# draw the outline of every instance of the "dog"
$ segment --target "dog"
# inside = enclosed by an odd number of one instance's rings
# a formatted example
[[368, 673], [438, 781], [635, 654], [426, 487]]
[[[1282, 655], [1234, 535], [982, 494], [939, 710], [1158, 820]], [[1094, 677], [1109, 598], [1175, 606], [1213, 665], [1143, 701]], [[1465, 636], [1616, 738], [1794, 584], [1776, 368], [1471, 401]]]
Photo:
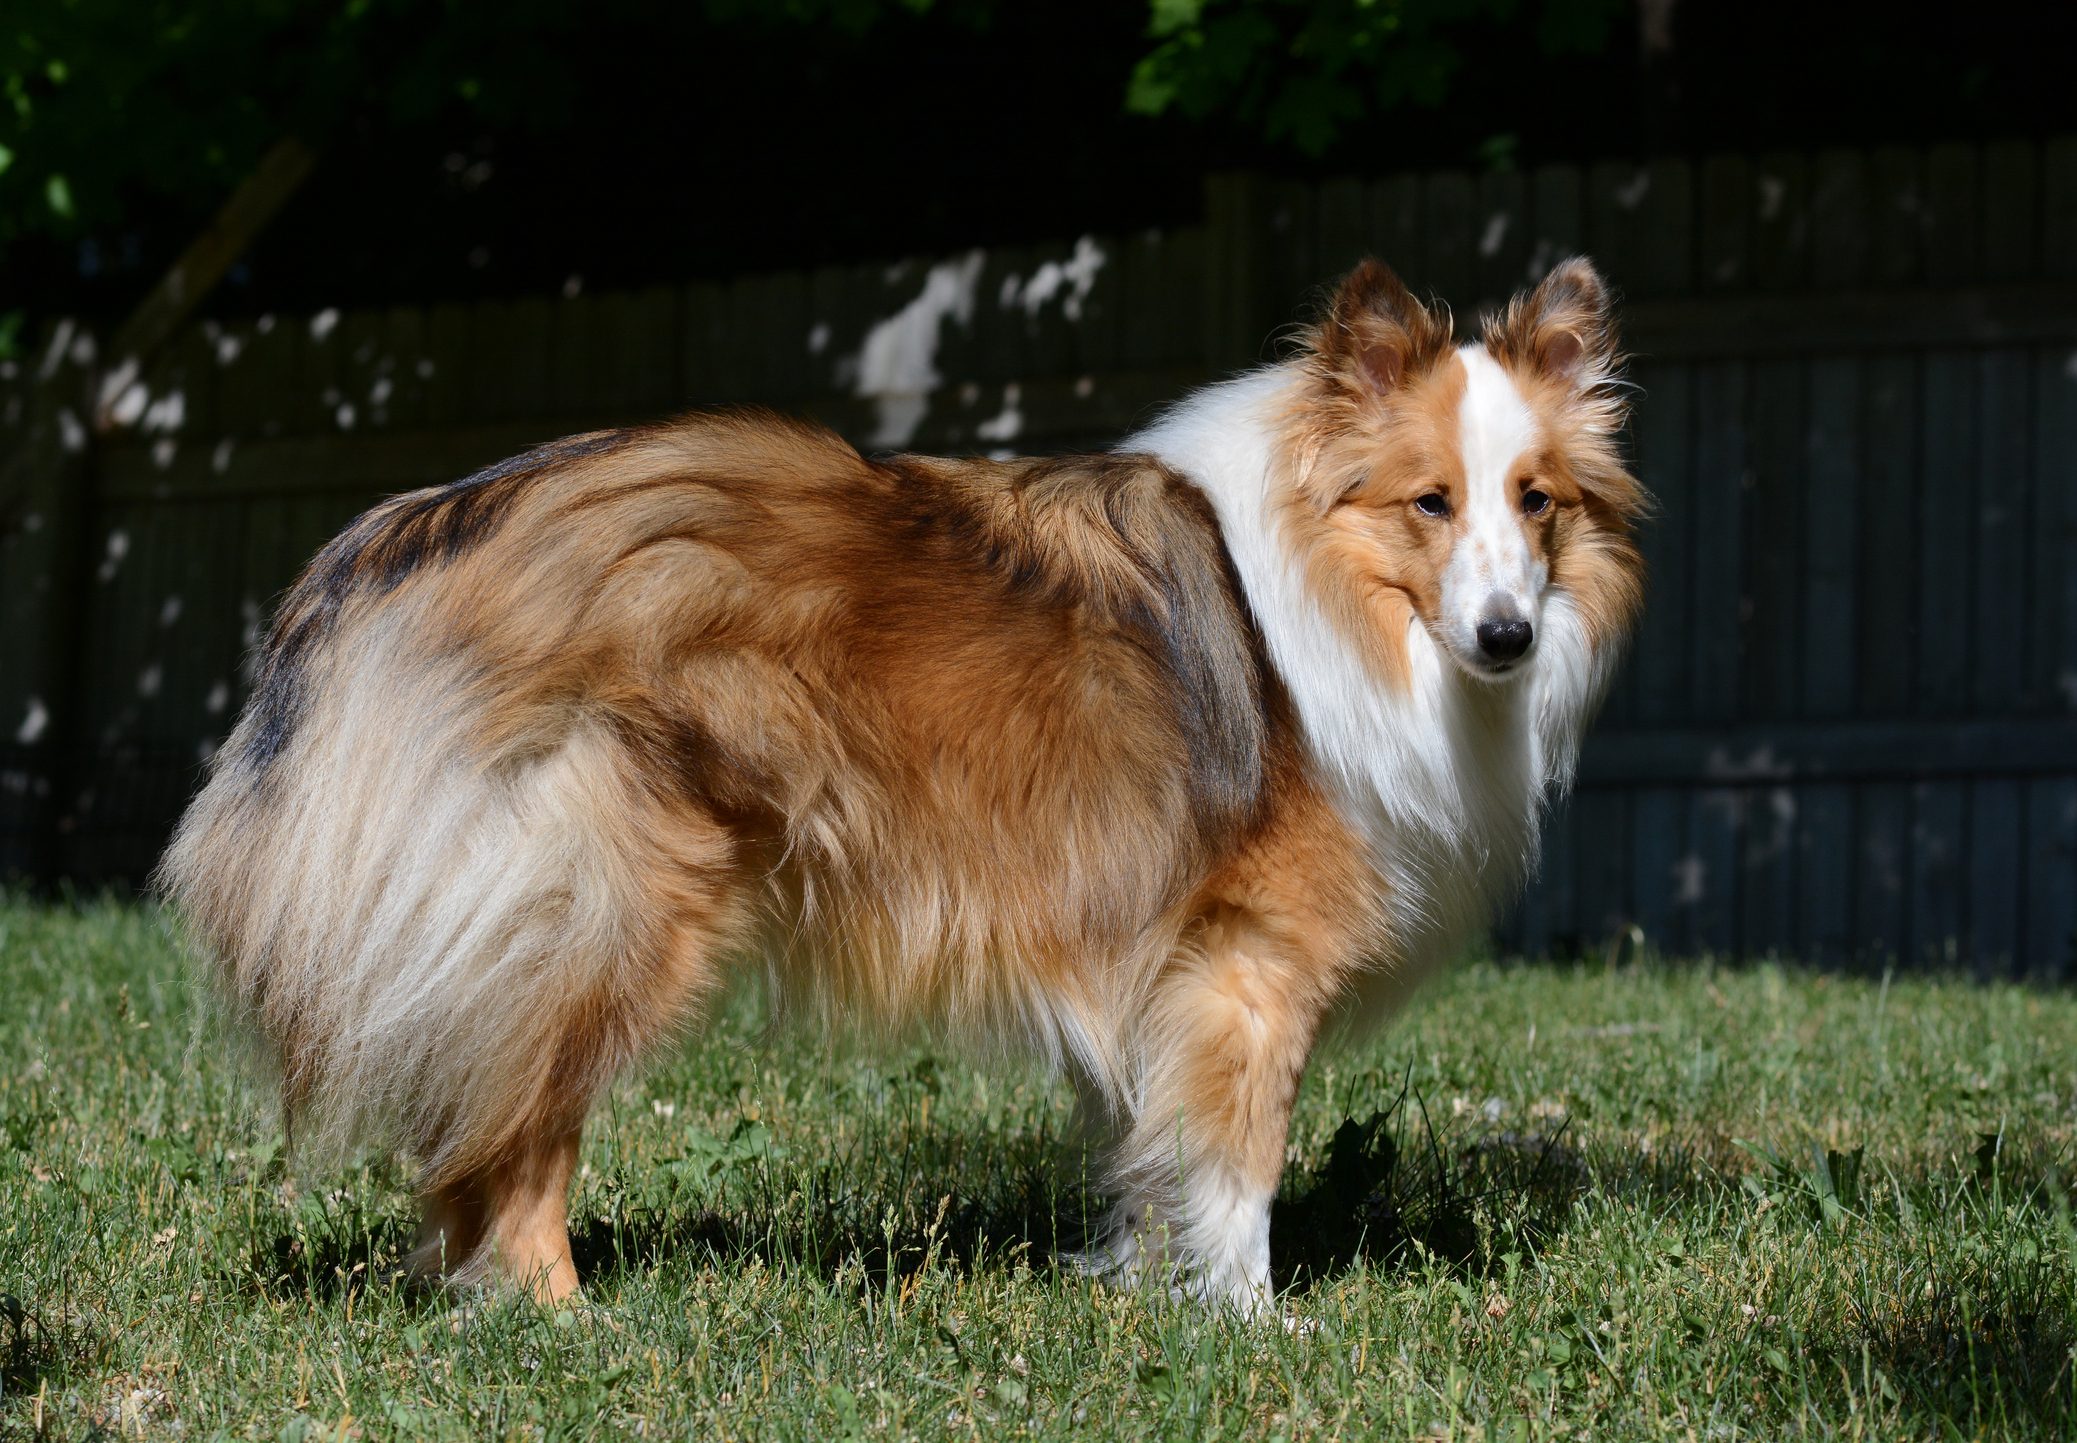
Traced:
[[617, 1077], [697, 1018], [735, 973], [761, 966], [777, 1003], [844, 1032], [925, 1024], [976, 1045], [1033, 1048], [1069, 1075], [1101, 1131], [1109, 1204], [1088, 1263], [1257, 1313], [1270, 1306], [1269, 1219], [1298, 1083], [1321, 1031], [1343, 1015], [1378, 1013], [1480, 929], [1533, 865], [1541, 809], [1563, 787], [1642, 600], [1634, 527], [1649, 501], [1620, 454], [1626, 404], [1609, 290], [1587, 260], [1568, 260], [1459, 344], [1450, 319], [1374, 260], [1347, 276], [1285, 358], [1194, 393], [1111, 453], [1044, 459], [865, 458], [824, 428], [751, 409], [569, 439], [369, 510], [321, 550], [280, 602], [244, 709], [165, 855], [159, 878], [237, 1014], [273, 1056], [298, 1153], [382, 1144], [413, 1161], [425, 1225], [412, 1267], [456, 1284], [508, 1281], [555, 1301], [577, 1289], [564, 1210], [585, 1117]]

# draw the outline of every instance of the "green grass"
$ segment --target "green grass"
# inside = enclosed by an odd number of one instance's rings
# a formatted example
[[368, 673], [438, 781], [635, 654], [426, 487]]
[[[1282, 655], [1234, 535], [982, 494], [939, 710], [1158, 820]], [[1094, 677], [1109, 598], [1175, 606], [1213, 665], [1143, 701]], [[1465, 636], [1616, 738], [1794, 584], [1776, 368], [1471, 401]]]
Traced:
[[1303, 1089], [1278, 1229], [1288, 1311], [1315, 1326], [1287, 1333], [1062, 1276], [1049, 1260], [1089, 1210], [1061, 1087], [922, 1050], [833, 1059], [805, 1039], [760, 1040], [752, 1003], [741, 1003], [694, 1048], [621, 1090], [590, 1133], [574, 1211], [588, 1304], [556, 1314], [504, 1296], [466, 1302], [403, 1291], [388, 1275], [412, 1228], [403, 1178], [385, 1162], [290, 1185], [263, 1110], [195, 1016], [194, 996], [154, 914], [111, 904], [71, 910], [0, 905], [0, 1436], [905, 1438], [910, 1437], [2007, 1437], [2076, 1433], [2077, 1272], [2068, 1183], [2077, 1110], [2077, 997], [2011, 988], [1699, 966], [1466, 966], [1432, 987], [1382, 1036], [1322, 1057]]

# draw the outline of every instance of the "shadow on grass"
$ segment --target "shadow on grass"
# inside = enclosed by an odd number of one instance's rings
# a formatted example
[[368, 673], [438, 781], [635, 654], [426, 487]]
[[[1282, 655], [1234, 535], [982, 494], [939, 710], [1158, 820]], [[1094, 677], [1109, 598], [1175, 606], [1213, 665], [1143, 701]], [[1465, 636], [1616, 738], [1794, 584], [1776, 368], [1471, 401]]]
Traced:
[[1414, 1127], [1403, 1094], [1399, 1102], [1361, 1122], [1349, 1117], [1338, 1127], [1321, 1165], [1287, 1179], [1287, 1193], [1272, 1216], [1272, 1270], [1279, 1286], [1306, 1289], [1331, 1280], [1361, 1261], [1392, 1269], [1435, 1259], [1465, 1273], [1487, 1273], [1507, 1251], [1530, 1252], [1564, 1225], [1574, 1198], [1588, 1186], [1586, 1162], [1563, 1139], [1563, 1127], [1548, 1133], [1498, 1133], [1460, 1144], [1445, 1142], [1421, 1112]]
[[[1085, 1246], [1105, 1212], [1088, 1152], [1045, 1131], [981, 1137], [897, 1129], [851, 1155], [781, 1162], [721, 1144], [723, 1158], [689, 1185], [672, 1174], [682, 1159], [640, 1164], [598, 1183], [589, 1208], [572, 1219], [572, 1255], [586, 1286], [688, 1260], [726, 1269], [755, 1259], [767, 1266], [809, 1269], [829, 1281], [846, 1272], [871, 1287], [939, 1265], [1044, 1268]], [[1507, 1253], [1531, 1254], [1565, 1225], [1576, 1199], [1589, 1189], [1681, 1194], [1722, 1183], [1707, 1161], [1681, 1149], [1590, 1162], [1567, 1141], [1562, 1123], [1548, 1132], [1445, 1135], [1405, 1089], [1391, 1104], [1363, 1121], [1345, 1119], [1318, 1165], [1288, 1171], [1272, 1220], [1272, 1275], [1278, 1288], [1311, 1289], [1356, 1267], [1412, 1268], [1434, 1259], [1470, 1276], [1498, 1269]], [[364, 1211], [359, 1201], [318, 1209], [307, 1199], [298, 1226], [255, 1236], [236, 1281], [325, 1300], [357, 1292], [390, 1277], [416, 1240], [410, 1217]]]
[[22, 1301], [9, 1294], [0, 1294], [0, 1399], [14, 1399], [36, 1394], [46, 1382], [62, 1382], [70, 1373], [92, 1368], [106, 1354], [107, 1340], [86, 1323]]
[[[1895, 1310], [1857, 1309], [1868, 1359], [1885, 1374], [1902, 1407], [1929, 1420], [1962, 1422], [1973, 1435], [2007, 1434], [2022, 1429], [2067, 1437], [2077, 1423], [2077, 1382], [2073, 1382], [2073, 1356], [2077, 1356], [2077, 1327], [2049, 1269], [2040, 1261], [1956, 1265], [1941, 1259], [1948, 1271], [1934, 1279], [1930, 1292]], [[1851, 1371], [1859, 1359], [1842, 1360]]]
[[782, 1173], [753, 1166], [719, 1182], [727, 1207], [680, 1202], [626, 1202], [573, 1224], [572, 1251], [580, 1276], [590, 1282], [691, 1257], [725, 1268], [754, 1258], [769, 1266], [805, 1268], [831, 1280], [847, 1270], [873, 1286], [918, 1272], [928, 1265], [1044, 1267], [1052, 1254], [1077, 1248], [1101, 1213], [1101, 1200], [1075, 1168], [1077, 1151], [1041, 1132], [990, 1138], [979, 1150], [941, 1149], [925, 1143], [922, 1157], [905, 1159], [892, 1180], [871, 1162], [830, 1159]]
[[[572, 1246], [581, 1277], [604, 1278], [630, 1268], [657, 1268], [687, 1253], [726, 1267], [747, 1260], [809, 1268], [830, 1279], [848, 1267], [875, 1285], [919, 1270], [929, 1261], [967, 1266], [1026, 1262], [1038, 1269], [1085, 1246], [1105, 1211], [1084, 1151], [1039, 1133], [992, 1138], [975, 1151], [953, 1148], [888, 1171], [872, 1162], [829, 1160], [811, 1169], [805, 1186], [797, 1175], [737, 1191], [736, 1206], [721, 1211], [652, 1204], [612, 1207], [577, 1226]], [[1443, 1137], [1406, 1093], [1365, 1121], [1345, 1120], [1318, 1166], [1290, 1171], [1271, 1223], [1275, 1285], [1308, 1289], [1356, 1267], [1414, 1267], [1431, 1257], [1470, 1274], [1497, 1269], [1508, 1251], [1530, 1252], [1563, 1226], [1589, 1181], [1588, 1163], [1564, 1139], [1562, 1126], [1548, 1133]], [[1700, 1163], [1679, 1152], [1627, 1160], [1614, 1174], [1667, 1193], [1702, 1185]]]

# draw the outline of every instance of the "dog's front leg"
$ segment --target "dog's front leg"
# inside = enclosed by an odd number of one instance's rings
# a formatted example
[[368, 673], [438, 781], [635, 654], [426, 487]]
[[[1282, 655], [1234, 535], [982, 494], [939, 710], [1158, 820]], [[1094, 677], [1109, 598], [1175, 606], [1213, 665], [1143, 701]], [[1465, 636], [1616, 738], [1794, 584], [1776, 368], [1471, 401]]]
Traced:
[[1322, 971], [1256, 918], [1237, 909], [1219, 909], [1159, 977], [1139, 1040], [1139, 1088], [1113, 1164], [1118, 1203], [1111, 1220], [1108, 1255], [1117, 1270], [1133, 1277], [1164, 1264], [1180, 1287], [1199, 1298], [1226, 1300], [1253, 1316], [1270, 1306], [1269, 1212], [1281, 1176], [1292, 1104], [1328, 998]]

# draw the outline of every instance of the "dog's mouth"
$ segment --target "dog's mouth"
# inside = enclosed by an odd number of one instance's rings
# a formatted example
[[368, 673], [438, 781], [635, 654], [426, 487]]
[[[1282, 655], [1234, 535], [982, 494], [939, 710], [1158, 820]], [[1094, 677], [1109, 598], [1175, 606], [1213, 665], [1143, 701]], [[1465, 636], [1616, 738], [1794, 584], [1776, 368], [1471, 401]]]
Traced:
[[1528, 671], [1536, 656], [1538, 650], [1534, 644], [1517, 656], [1505, 659], [1496, 659], [1476, 651], [1468, 653], [1445, 637], [1441, 647], [1462, 673], [1480, 681], [1498, 684]]

